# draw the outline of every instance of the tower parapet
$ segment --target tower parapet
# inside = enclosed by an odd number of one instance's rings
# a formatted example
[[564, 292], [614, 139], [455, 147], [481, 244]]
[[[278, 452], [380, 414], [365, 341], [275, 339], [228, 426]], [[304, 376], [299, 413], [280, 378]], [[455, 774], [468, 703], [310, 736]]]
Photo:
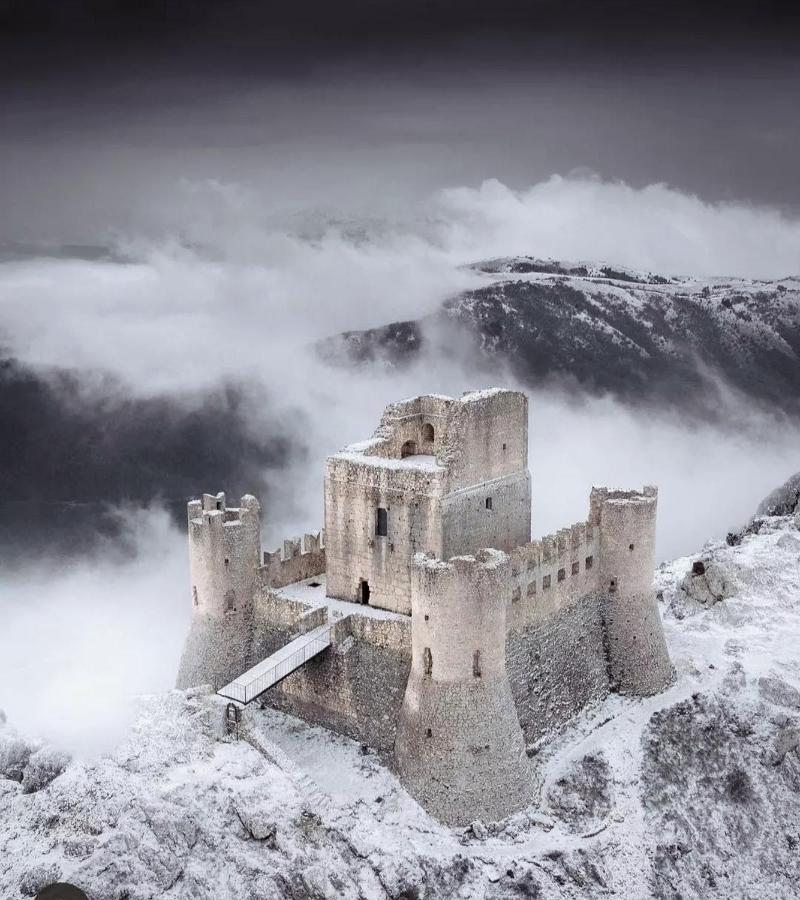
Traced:
[[395, 754], [401, 779], [411, 794], [438, 819], [450, 825], [462, 825], [478, 817], [495, 821], [526, 806], [533, 796], [533, 777], [506, 672], [506, 609], [510, 587], [510, 563], [505, 552], [485, 549], [474, 556], [454, 557], [448, 563], [420, 554], [414, 557], [412, 569], [412, 665], [398, 724]]
[[653, 584], [657, 501], [657, 488], [646, 485], [642, 491], [610, 491], [605, 488], [593, 488], [590, 501], [590, 523], [599, 526], [600, 565], [598, 589], [604, 598], [604, 616], [611, 687], [623, 693], [647, 696], [664, 689], [671, 681], [673, 673], [655, 597]]

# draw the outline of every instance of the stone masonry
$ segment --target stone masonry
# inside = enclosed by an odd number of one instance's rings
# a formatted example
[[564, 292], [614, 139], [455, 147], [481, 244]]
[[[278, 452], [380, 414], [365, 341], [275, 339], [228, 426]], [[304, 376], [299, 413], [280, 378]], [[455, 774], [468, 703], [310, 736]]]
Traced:
[[328, 457], [325, 473], [325, 529], [261, 553], [259, 501], [248, 495], [233, 509], [221, 493], [188, 504], [193, 618], [177, 677], [180, 688], [208, 681], [218, 688], [306, 632], [329, 624], [331, 645], [263, 693], [257, 700], [349, 736], [386, 754], [409, 792], [433, 815], [450, 826], [501, 818], [535, 801], [535, 780], [528, 752], [551, 737], [588, 703], [613, 691], [642, 696], [663, 690], [673, 675], [652, 587], [657, 492], [592, 489], [587, 520], [532, 542], [527, 397], [519, 392], [491, 389], [453, 398], [427, 394], [388, 406], [373, 437]]

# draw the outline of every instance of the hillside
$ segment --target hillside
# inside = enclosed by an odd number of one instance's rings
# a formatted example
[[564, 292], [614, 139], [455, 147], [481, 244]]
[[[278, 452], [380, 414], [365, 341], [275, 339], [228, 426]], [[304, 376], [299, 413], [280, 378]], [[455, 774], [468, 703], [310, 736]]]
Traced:
[[567, 381], [591, 392], [609, 393], [629, 403], [656, 403], [711, 417], [736, 393], [774, 412], [800, 415], [800, 277], [767, 282], [720, 278], [699, 280], [638, 272], [617, 266], [570, 264], [524, 257], [492, 260], [472, 267], [486, 284], [447, 300], [436, 313], [424, 318], [336, 336], [318, 345], [321, 354], [329, 363], [405, 365], [427, 352], [434, 357], [456, 357], [494, 374], [508, 369], [525, 386]]

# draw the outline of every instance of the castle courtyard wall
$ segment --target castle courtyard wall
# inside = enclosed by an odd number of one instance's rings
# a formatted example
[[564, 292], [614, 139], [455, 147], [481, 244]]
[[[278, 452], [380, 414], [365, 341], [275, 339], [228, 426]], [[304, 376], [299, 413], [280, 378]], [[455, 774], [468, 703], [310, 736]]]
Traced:
[[[411, 664], [411, 621], [400, 617], [377, 619], [355, 614], [340, 621], [334, 630], [330, 649], [307, 663], [262, 696], [262, 703], [339, 733], [389, 754], [394, 746], [398, 718]], [[296, 635], [288, 625], [281, 629], [273, 626], [262, 632], [264, 656], [284, 645]], [[278, 597], [269, 602], [279, 605], [286, 598]], [[326, 609], [321, 607], [313, 612], [325, 614]]]
[[605, 650], [603, 604], [598, 592], [600, 569], [597, 557], [600, 539], [599, 527], [586, 523], [578, 523], [554, 534], [518, 547], [511, 555], [512, 592], [507, 614], [508, 624], [506, 651], [509, 682], [527, 745], [535, 744], [549, 734], [560, 729], [589, 702], [606, 696], [609, 690], [608, 662]]

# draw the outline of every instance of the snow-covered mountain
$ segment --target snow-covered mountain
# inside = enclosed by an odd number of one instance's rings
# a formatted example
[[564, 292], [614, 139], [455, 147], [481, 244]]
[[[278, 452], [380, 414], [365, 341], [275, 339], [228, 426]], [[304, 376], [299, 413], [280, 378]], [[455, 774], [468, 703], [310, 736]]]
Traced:
[[74, 761], [17, 733], [10, 723], [0, 722], [0, 896], [10, 899], [34, 895], [41, 886], [60, 878], [81, 886], [92, 900], [311, 898], [426, 900], [437, 898], [721, 898], [797, 898], [800, 865], [800, 480], [767, 499], [767, 515], [697, 554], [663, 566], [655, 575], [677, 681], [665, 693], [646, 699], [611, 696], [586, 710], [537, 757], [541, 799], [533, 807], [499, 824], [475, 823], [464, 831], [440, 827], [413, 802], [378, 756], [352, 742], [272, 710], [256, 710], [243, 740], [223, 738], [221, 701], [205, 689], [143, 698], [138, 723], [115, 753], [92, 760]]
[[461, 356], [494, 372], [508, 368], [524, 385], [533, 386], [549, 381], [572, 381], [593, 392], [609, 392], [629, 402], [656, 402], [705, 415], [716, 414], [729, 392], [739, 393], [773, 411], [800, 414], [800, 277], [763, 281], [722, 278], [694, 279], [639, 272], [618, 266], [565, 263], [522, 257], [492, 260], [473, 266], [486, 285], [451, 298], [432, 316], [336, 336], [320, 344], [320, 351], [328, 361], [366, 363], [382, 361], [401, 366], [427, 350], [435, 356]]

